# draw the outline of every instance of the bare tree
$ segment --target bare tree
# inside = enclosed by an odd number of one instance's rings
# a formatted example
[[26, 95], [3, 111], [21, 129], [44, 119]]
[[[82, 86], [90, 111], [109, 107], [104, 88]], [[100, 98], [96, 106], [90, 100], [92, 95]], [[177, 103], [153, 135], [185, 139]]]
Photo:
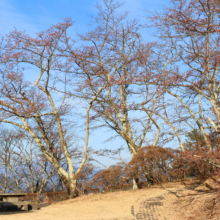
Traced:
[[[71, 115], [70, 102], [66, 93], [62, 94], [58, 94], [51, 88], [60, 87], [56, 83], [56, 73], [62, 75], [65, 82], [65, 73], [61, 72], [57, 73], [58, 67], [67, 65], [66, 60], [62, 57], [66, 49], [66, 44], [69, 39], [67, 35], [67, 30], [72, 24], [71, 20], [67, 19], [62, 23], [58, 23], [47, 30], [38, 34], [35, 39], [22, 32], [16, 30], [9, 34], [1, 45], [1, 69], [0, 90], [1, 96], [0, 107], [1, 117], [0, 122], [10, 124], [18, 127], [29, 133], [41, 151], [47, 161], [52, 164], [67, 187], [72, 198], [76, 195], [76, 181], [75, 176], [82, 168], [87, 158], [87, 150], [89, 135], [89, 111], [96, 95], [89, 101], [86, 116], [86, 134], [84, 151], [84, 155], [80, 165], [75, 172], [74, 167], [69, 146], [68, 147], [65, 135], [65, 130], [69, 129], [65, 120]], [[58, 131], [60, 146], [60, 150], [65, 157], [66, 163], [68, 168], [67, 171], [60, 165], [60, 161], [57, 157], [57, 150], [51, 142], [52, 134], [54, 128]], [[39, 71], [37, 76], [34, 83], [27, 81], [26, 77], [32, 74], [27, 67], [35, 67], [34, 71], [37, 75], [37, 70]]]
[[1, 166], [4, 166], [4, 171], [1, 175], [5, 177], [2, 179], [2, 185], [4, 185], [2, 192], [9, 192], [13, 191], [15, 192], [28, 191], [32, 193], [37, 193], [36, 199], [39, 200], [41, 194], [44, 188], [54, 171], [54, 166], [53, 168], [34, 144], [32, 139], [28, 140], [26, 135], [18, 130], [17, 131], [13, 130], [3, 129], [2, 128], [1, 133], [0, 145], [2, 154], [0, 156]]
[[18, 135], [15, 131], [3, 128], [2, 127], [0, 134], [0, 145], [1, 153], [0, 157], [1, 173], [1, 181], [0, 186], [1, 184], [1, 190], [3, 193], [11, 191], [20, 192], [22, 188], [21, 185], [22, 185], [22, 181], [15, 176], [13, 171], [14, 165], [13, 161], [14, 157], [14, 152], [17, 147], [20, 144], [18, 140]]
[[211, 0], [198, 0], [184, 1], [179, 0], [173, 1], [170, 7], [166, 8], [162, 14], [156, 14], [152, 19], [152, 21], [159, 30], [161, 40], [164, 40], [168, 47], [172, 47], [177, 57], [174, 62], [169, 63], [172, 68], [165, 70], [163, 83], [166, 89], [166, 92], [179, 102], [179, 108], [185, 112], [186, 117], [190, 118], [189, 128], [192, 130], [198, 129], [202, 132], [206, 145], [212, 152], [212, 147], [208, 132], [210, 127], [219, 134], [220, 124], [219, 94], [220, 90], [219, 71], [219, 27], [220, 29], [219, 21], [220, 5], [219, 1]]
[[[159, 61], [153, 52], [154, 44], [145, 44], [143, 41], [139, 32], [141, 28], [137, 21], [127, 21], [127, 14], [117, 14], [116, 11], [122, 4], [111, 0], [104, 0], [102, 5], [97, 5], [98, 15], [92, 19], [97, 28], [81, 36], [82, 46], [76, 48], [68, 44], [70, 62], [77, 64], [68, 69], [69, 75], [78, 77], [78, 81], [79, 85], [74, 95], [88, 101], [95, 96], [97, 97], [92, 106], [93, 114], [92, 119], [97, 122], [96, 127], [106, 127], [114, 131], [116, 135], [122, 138], [125, 142], [132, 156], [133, 157], [140, 148], [146, 143], [155, 145], [158, 143], [160, 132], [160, 127], [157, 121], [156, 117], [153, 113], [163, 92], [158, 86], [152, 84], [153, 81], [158, 81], [161, 75]], [[134, 179], [134, 189], [138, 188]], [[77, 85], [73, 84], [73, 90]], [[151, 138], [146, 134], [151, 134]]]

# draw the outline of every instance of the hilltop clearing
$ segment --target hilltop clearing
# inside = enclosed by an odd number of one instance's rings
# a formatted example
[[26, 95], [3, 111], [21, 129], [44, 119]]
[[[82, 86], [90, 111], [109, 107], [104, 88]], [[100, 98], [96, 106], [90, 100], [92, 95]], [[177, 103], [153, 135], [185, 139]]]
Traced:
[[220, 218], [219, 203], [220, 205], [217, 189], [216, 179], [210, 179], [202, 184], [195, 181], [190, 181], [182, 183], [171, 183], [160, 186], [134, 191], [124, 191], [101, 194], [90, 194], [86, 196], [82, 196], [78, 198], [52, 204], [37, 211], [1, 213], [0, 219], [3, 220], [37, 220], [72, 219], [77, 220], [81, 219], [88, 220], [102, 220], [136, 220], [147, 219], [161, 220], [196, 219], [194, 220], [208, 219], [219, 220]]

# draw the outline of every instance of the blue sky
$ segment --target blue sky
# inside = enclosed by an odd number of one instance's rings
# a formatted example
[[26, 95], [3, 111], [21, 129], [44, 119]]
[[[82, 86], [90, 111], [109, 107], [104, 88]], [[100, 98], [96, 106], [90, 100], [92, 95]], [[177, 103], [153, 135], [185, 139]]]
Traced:
[[[88, 25], [91, 19], [88, 15], [95, 15], [96, 11], [94, 6], [98, 0], [0, 0], [0, 34], [3, 35], [11, 31], [15, 28], [18, 30], [26, 30], [28, 34], [33, 35], [48, 28], [52, 25], [62, 21], [63, 18], [70, 16], [75, 23], [71, 30], [72, 34], [76, 31], [81, 33], [88, 31]], [[141, 22], [147, 22], [146, 17], [149, 14], [145, 11], [159, 11], [162, 9], [162, 5], [169, 5], [169, 0], [130, 0], [124, 0], [125, 4], [120, 9], [122, 12], [126, 10], [130, 12], [129, 18], [133, 19], [135, 18], [141, 20]], [[118, 139], [110, 143], [103, 143], [106, 138], [110, 135], [100, 131], [92, 135], [90, 139], [90, 146], [97, 148], [116, 148], [124, 143]], [[103, 159], [100, 161], [107, 165], [111, 164], [110, 160]], [[146, 29], [146, 40], [150, 39], [150, 35], [148, 35]], [[124, 154], [124, 158], [129, 158], [129, 154]]]
[[[89, 15], [94, 15], [96, 11], [94, 6], [98, 0], [0, 0], [0, 33], [3, 34], [7, 33], [15, 28], [15, 27], [19, 30], [25, 30], [33, 34], [40, 31], [47, 29], [51, 25], [61, 21], [66, 17], [71, 17], [75, 23], [73, 29], [79, 31], [86, 31], [90, 20]], [[124, 0], [125, 4], [121, 8], [122, 12], [123, 10], [130, 11], [130, 17], [139, 19], [144, 21], [147, 14], [145, 10], [152, 11], [156, 10], [160, 10], [164, 4], [169, 4], [169, 0], [161, 1], [163, 0]]]

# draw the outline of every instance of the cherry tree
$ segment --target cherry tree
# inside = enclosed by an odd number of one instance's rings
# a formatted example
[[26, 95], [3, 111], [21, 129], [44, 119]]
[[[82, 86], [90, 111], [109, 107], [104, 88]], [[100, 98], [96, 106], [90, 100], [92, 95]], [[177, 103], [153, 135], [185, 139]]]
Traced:
[[[87, 150], [89, 135], [89, 111], [93, 102], [96, 97], [94, 96], [89, 102], [86, 115], [86, 136], [83, 157], [81, 162], [76, 171], [74, 169], [74, 163], [71, 150], [71, 146], [69, 146], [66, 139], [67, 131], [71, 130], [70, 124], [68, 118], [71, 117], [71, 101], [66, 93], [59, 94], [54, 90], [61, 85], [56, 80], [58, 75], [63, 77], [63, 81], [65, 81], [65, 72], [59, 71], [61, 64], [63, 68], [68, 65], [64, 57], [67, 47], [70, 43], [70, 39], [67, 35], [67, 29], [73, 25], [71, 19], [66, 19], [61, 23], [51, 26], [48, 30], [38, 33], [36, 37], [32, 37], [25, 33], [16, 30], [12, 32], [3, 39], [1, 45], [0, 70], [0, 122], [9, 124], [24, 130], [24, 132], [28, 132], [39, 148], [47, 161], [51, 163], [67, 187], [72, 198], [76, 196], [76, 180], [75, 176], [82, 168], [87, 158]], [[63, 168], [56, 154], [61, 152], [64, 157], [67, 165], [67, 171]], [[59, 139], [59, 149], [56, 148], [53, 142], [54, 135], [58, 135]], [[66, 92], [66, 83], [63, 88]]]
[[[157, 115], [153, 114], [159, 102], [159, 99], [163, 93], [162, 87], [160, 87], [152, 84], [158, 81], [162, 75], [160, 70], [162, 66], [159, 64], [163, 57], [156, 54], [156, 43], [145, 43], [141, 36], [140, 31], [142, 27], [136, 20], [128, 21], [127, 13], [122, 14], [118, 14], [117, 11], [121, 4], [112, 0], [104, 0], [102, 5], [96, 5], [98, 12], [96, 17], [93, 17], [93, 23], [94, 29], [84, 34], [79, 35], [82, 45], [78, 47], [72, 47], [72, 45], [68, 45], [69, 53], [69, 62], [76, 64], [69, 67], [68, 71], [70, 76], [78, 77], [79, 86], [74, 95], [86, 101], [95, 96], [96, 98], [91, 108], [93, 113], [92, 120], [97, 122], [96, 127], [106, 127], [115, 132], [115, 135], [123, 139], [128, 148], [132, 158], [144, 144], [148, 144], [157, 145], [161, 132], [159, 123], [157, 121]], [[134, 189], [138, 187], [134, 179]], [[116, 136], [112, 136], [108, 139], [110, 140]], [[75, 89], [75, 84], [71, 87]]]
[[220, 122], [219, 111], [219, 94], [220, 90], [219, 77], [219, 21], [220, 5], [219, 1], [211, 0], [193, 0], [187, 1], [178, 0], [176, 1], [171, 1], [171, 5], [164, 10], [162, 14], [156, 14], [151, 18], [153, 23], [159, 30], [161, 40], [165, 41], [168, 47], [172, 47], [176, 56], [175, 62], [171, 62], [172, 67], [172, 71], [165, 71], [163, 84], [164, 83], [167, 93], [174, 97], [180, 104], [180, 108], [184, 108], [193, 121], [193, 128], [201, 130], [207, 145], [211, 151], [212, 149], [208, 135], [207, 128], [211, 127], [215, 132], [219, 133]]
[[[177, 0], [171, 2], [170, 6], [165, 8], [162, 13], [156, 13], [150, 18], [152, 23], [158, 30], [160, 40], [164, 43], [165, 47], [173, 51], [173, 59], [166, 68], [164, 72], [164, 76], [159, 85], [164, 85], [167, 97], [171, 97], [179, 103], [179, 118], [186, 118], [186, 122], [187, 128], [185, 134], [186, 135], [196, 131], [201, 132], [205, 145], [202, 149], [197, 148], [190, 151], [191, 157], [186, 153], [188, 160], [193, 160], [211, 164], [212, 166], [219, 167], [219, 153], [212, 141], [213, 133], [219, 137], [220, 123], [219, 95], [220, 91], [219, 66], [219, 28], [220, 2], [213, 0]], [[185, 149], [182, 144], [183, 151]]]

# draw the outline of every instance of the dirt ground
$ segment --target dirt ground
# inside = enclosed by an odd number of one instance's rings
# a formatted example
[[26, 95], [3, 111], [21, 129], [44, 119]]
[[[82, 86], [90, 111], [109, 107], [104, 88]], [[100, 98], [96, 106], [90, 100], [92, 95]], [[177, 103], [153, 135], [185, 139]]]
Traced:
[[86, 196], [82, 196], [76, 199], [69, 200], [53, 204], [36, 211], [22, 212], [24, 211], [1, 213], [0, 216], [0, 220], [58, 220], [56, 219], [68, 220], [72, 219], [77, 220], [120, 220], [178, 220], [191, 219], [200, 220], [213, 219], [220, 220], [218, 197], [210, 182], [207, 187], [205, 183], [199, 186], [194, 184], [182, 185], [177, 186], [173, 185], [166, 186], [151, 188], [134, 191], [125, 191], [102, 194], [91, 194]]

